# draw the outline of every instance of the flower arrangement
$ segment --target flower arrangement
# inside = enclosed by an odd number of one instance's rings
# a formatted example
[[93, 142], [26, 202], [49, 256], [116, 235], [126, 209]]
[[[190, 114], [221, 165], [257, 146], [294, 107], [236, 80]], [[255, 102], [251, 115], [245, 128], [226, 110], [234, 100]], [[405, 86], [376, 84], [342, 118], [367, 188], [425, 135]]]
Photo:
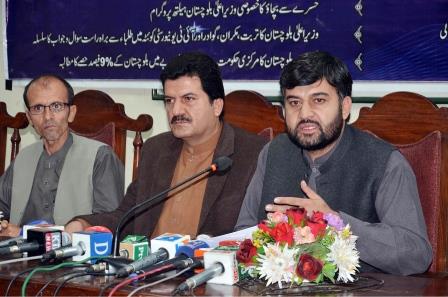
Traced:
[[268, 218], [259, 224], [257, 230], [253, 232], [252, 239], [247, 239], [241, 242], [237, 255], [240, 270], [245, 274], [268, 281], [266, 286], [277, 283], [280, 289], [283, 282], [300, 285], [305, 282], [321, 283], [325, 278], [334, 283], [337, 272], [337, 281], [348, 282], [354, 281], [353, 275], [358, 271], [359, 263], [359, 254], [355, 247], [356, 237], [351, 233], [349, 225], [345, 225], [339, 216], [329, 213], [314, 212], [308, 217], [306, 210], [302, 208], [288, 209], [285, 213], [277, 212], [268, 214]]

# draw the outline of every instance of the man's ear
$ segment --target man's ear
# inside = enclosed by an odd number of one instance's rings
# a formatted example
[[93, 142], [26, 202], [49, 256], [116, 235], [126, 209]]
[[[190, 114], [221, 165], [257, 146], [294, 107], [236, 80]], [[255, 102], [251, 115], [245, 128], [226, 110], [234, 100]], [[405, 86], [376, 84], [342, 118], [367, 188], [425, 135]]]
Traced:
[[68, 122], [71, 123], [74, 121], [76, 115], [77, 109], [76, 105], [72, 105], [70, 106], [69, 107], [69, 111]]
[[224, 104], [224, 100], [222, 98], [218, 98], [212, 101], [214, 102], [212, 103], [215, 116], [218, 117], [220, 116], [223, 111]]
[[350, 96], [345, 96], [342, 102], [342, 114], [344, 121], [349, 117], [351, 111], [352, 101], [352, 100]]
[[29, 123], [30, 123], [30, 125], [34, 127], [34, 125], [30, 114], [28, 110], [25, 112], [25, 113]]

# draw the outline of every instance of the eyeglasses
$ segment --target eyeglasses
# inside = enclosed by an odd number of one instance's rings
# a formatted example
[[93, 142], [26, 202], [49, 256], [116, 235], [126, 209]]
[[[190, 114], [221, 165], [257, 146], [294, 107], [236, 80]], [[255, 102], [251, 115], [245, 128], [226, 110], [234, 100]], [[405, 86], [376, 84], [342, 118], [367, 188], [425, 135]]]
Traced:
[[66, 106], [69, 106], [70, 104], [62, 102], [54, 102], [48, 105], [37, 104], [29, 107], [29, 112], [33, 115], [37, 115], [42, 114], [45, 110], [46, 107], [48, 107], [51, 112], [56, 113], [60, 112], [64, 110]]

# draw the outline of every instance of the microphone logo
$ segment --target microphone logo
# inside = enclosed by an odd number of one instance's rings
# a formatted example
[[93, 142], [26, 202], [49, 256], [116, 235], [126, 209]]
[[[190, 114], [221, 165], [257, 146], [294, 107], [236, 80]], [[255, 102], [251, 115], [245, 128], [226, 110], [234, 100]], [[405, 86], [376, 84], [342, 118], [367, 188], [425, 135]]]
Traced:
[[50, 251], [58, 248], [62, 246], [62, 238], [60, 233], [46, 233], [45, 236], [45, 251]]
[[108, 254], [109, 250], [109, 243], [107, 242], [102, 242], [100, 243], [94, 242], [94, 250], [96, 255], [100, 255], [99, 256]]
[[138, 247], [137, 248], [137, 259], [140, 259], [144, 257], [145, 255], [145, 251], [147, 251], [145, 246], [140, 246]]

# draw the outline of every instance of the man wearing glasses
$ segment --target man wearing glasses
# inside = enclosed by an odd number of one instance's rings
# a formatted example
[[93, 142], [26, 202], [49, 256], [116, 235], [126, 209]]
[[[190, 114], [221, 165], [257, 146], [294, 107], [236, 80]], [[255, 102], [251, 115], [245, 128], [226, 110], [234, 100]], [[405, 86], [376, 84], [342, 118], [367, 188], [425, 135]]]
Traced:
[[74, 120], [76, 113], [76, 106], [72, 104], [74, 93], [72, 87], [62, 78], [51, 75], [45, 75], [33, 79], [25, 88], [23, 96], [27, 109], [26, 114], [29, 121], [42, 140], [21, 150], [17, 157], [0, 179], [0, 209], [4, 215], [0, 235], [17, 236], [22, 225], [34, 220], [44, 220], [50, 223], [63, 224], [76, 215], [88, 213], [97, 213], [114, 210], [119, 204], [123, 196], [124, 188], [124, 166], [109, 146], [97, 141], [78, 136], [70, 132], [68, 124]]

